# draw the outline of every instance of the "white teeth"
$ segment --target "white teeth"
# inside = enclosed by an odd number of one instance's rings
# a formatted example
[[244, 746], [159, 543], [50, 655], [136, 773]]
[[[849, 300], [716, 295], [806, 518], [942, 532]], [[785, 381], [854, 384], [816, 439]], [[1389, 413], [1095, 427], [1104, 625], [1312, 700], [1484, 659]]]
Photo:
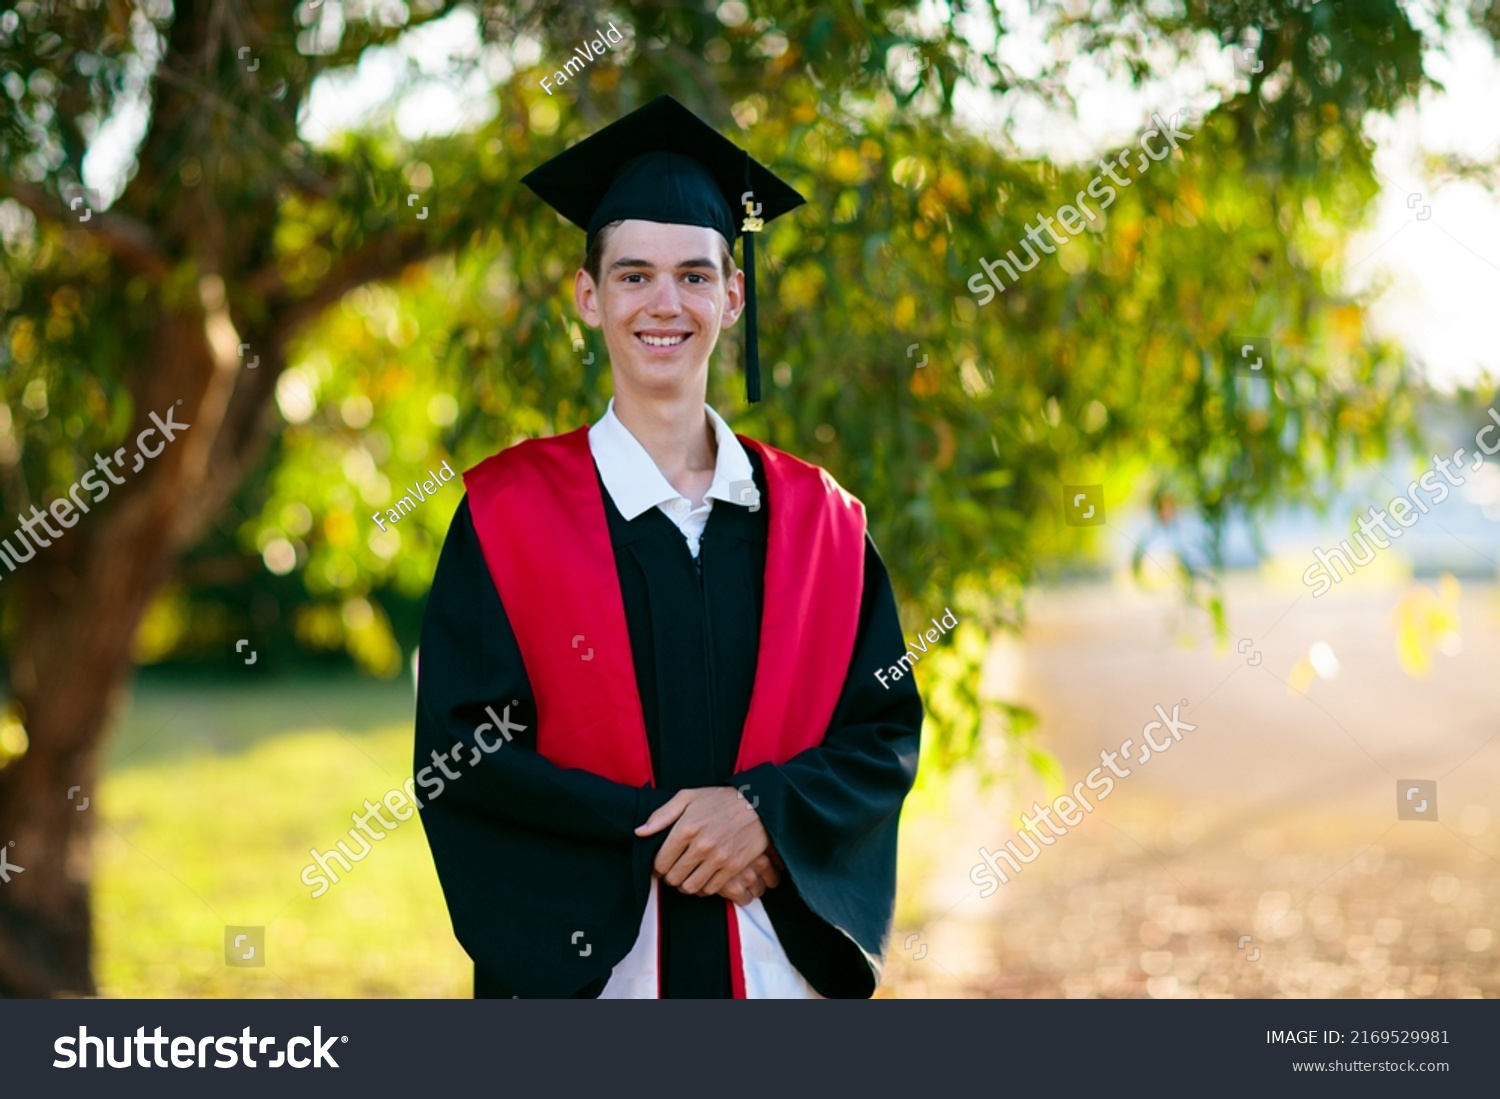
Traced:
[[684, 341], [687, 337], [683, 335], [666, 338], [659, 338], [641, 334], [640, 338], [650, 346], [674, 346]]

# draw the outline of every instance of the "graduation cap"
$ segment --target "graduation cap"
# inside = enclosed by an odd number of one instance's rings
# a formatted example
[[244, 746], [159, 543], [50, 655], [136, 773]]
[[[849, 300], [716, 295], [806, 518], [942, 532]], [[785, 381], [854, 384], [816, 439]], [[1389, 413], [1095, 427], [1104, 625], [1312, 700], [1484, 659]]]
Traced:
[[732, 247], [737, 236], [744, 235], [743, 263], [746, 281], [746, 389], [749, 402], [759, 401], [760, 393], [756, 317], [754, 236], [766, 223], [806, 202], [803, 196], [671, 96], [663, 95], [589, 136], [526, 175], [521, 181], [572, 223], [586, 230], [589, 248], [603, 227], [616, 220], [633, 219], [710, 227], [718, 231]]

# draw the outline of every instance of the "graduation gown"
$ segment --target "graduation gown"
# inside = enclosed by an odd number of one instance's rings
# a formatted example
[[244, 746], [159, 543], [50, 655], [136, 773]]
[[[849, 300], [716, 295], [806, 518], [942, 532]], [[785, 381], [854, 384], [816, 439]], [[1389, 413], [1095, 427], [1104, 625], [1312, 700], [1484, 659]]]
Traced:
[[[604, 766], [564, 766], [538, 751], [539, 714], [521, 648], [486, 556], [469, 495], [455, 514], [434, 578], [422, 630], [414, 761], [424, 824], [458, 939], [475, 962], [475, 996], [597, 996], [636, 940], [652, 883], [652, 862], [671, 829], [641, 840], [633, 830], [680, 789], [712, 785], [742, 788], [786, 866], [780, 885], [760, 898], [788, 958], [813, 988], [826, 997], [870, 996], [878, 981], [894, 904], [896, 838], [900, 806], [914, 779], [922, 708], [911, 676], [883, 688], [875, 676], [905, 651], [887, 572], [866, 534], [852, 650], [826, 727], [815, 744], [785, 759], [736, 769], [761, 654], [767, 547], [777, 512], [760, 451], [748, 449], [763, 506], [756, 510], [722, 504], [711, 512], [695, 562], [679, 529], [655, 507], [628, 522], [619, 514], [591, 463], [622, 607], [636, 694], [614, 689], [579, 704], [638, 707], [649, 755], [649, 780], [622, 783], [603, 776]], [[733, 980], [734, 923], [722, 898], [691, 898], [662, 883], [658, 891], [660, 995], [726, 997], [741, 991]], [[587, 630], [559, 622], [585, 686], [591, 661], [626, 656], [610, 651], [596, 655]], [[525, 514], [511, 514], [489, 538], [536, 539]], [[815, 585], [801, 596], [814, 617], [820, 596]], [[497, 726], [511, 736], [496, 751]]]

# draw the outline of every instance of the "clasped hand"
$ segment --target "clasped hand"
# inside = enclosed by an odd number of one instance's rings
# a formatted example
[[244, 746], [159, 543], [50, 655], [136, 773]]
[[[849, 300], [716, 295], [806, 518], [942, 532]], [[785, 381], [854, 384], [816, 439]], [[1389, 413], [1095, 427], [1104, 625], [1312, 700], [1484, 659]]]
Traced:
[[755, 810], [734, 787], [712, 787], [681, 790], [634, 831], [642, 838], [672, 828], [654, 862], [654, 871], [682, 893], [704, 897], [719, 896], [743, 906], [780, 883], [779, 869], [784, 869]]

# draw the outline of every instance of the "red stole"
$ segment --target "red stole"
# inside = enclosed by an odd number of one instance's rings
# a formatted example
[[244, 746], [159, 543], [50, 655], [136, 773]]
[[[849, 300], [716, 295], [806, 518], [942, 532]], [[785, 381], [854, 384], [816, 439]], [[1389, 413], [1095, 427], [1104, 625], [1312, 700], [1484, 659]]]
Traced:
[[[637, 787], [653, 783], [650, 755], [603, 496], [584, 427], [568, 434], [525, 441], [483, 461], [463, 475], [482, 552], [517, 640], [536, 702], [538, 751], [552, 762]], [[756, 678], [735, 767], [737, 772], [762, 763], [780, 764], [823, 741], [852, 659], [863, 588], [865, 522], [864, 507], [823, 470], [742, 435], [741, 441], [761, 454], [771, 516]], [[733, 905], [729, 917], [736, 996], [744, 996]]]
[[[486, 460], [464, 474], [472, 514], [484, 557], [516, 636], [537, 706], [538, 749], [548, 760], [637, 787], [653, 782], [649, 751], [603, 497], [584, 427], [568, 434], [523, 442]], [[756, 679], [735, 769], [780, 762], [822, 742], [852, 657], [863, 586], [864, 508], [824, 471], [756, 441], [741, 439], [762, 454], [768, 500], [772, 513]]]

